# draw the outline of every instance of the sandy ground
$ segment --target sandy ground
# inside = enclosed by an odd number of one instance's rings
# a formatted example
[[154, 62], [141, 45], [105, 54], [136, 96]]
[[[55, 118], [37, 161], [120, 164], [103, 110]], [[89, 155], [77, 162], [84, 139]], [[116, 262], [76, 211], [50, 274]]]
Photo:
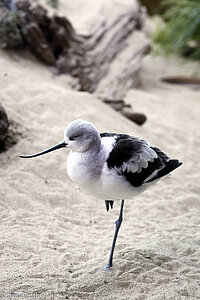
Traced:
[[[58, 299], [139, 300], [146, 299], [153, 300], [200, 299], [200, 235], [199, 231], [200, 209], [199, 195], [200, 125], [199, 121], [200, 105], [200, 88], [166, 84], [160, 82], [159, 78], [164, 75], [173, 75], [182, 73], [191, 74], [196, 69], [193, 64], [184, 64], [176, 59], [166, 60], [162, 58], [149, 57], [145, 59], [142, 77], [144, 81], [140, 90], [131, 90], [125, 99], [137, 110], [146, 113], [148, 120], [142, 128], [124, 118], [92, 95], [72, 91], [69, 84], [70, 78], [65, 75], [54, 77], [48, 69], [26, 53], [7, 53], [0, 51], [0, 101], [7, 111], [11, 124], [11, 133], [17, 143], [0, 156], [0, 299]], [[106, 264], [114, 230], [114, 223], [119, 211], [119, 203], [115, 203], [113, 210], [107, 213], [103, 202], [85, 194], [67, 177], [65, 167], [67, 153], [64, 149], [33, 160], [21, 160], [17, 155], [34, 153], [62, 141], [63, 132], [68, 123], [77, 118], [82, 118], [93, 122], [100, 131], [109, 131], [124, 132], [141, 137], [160, 147], [172, 157], [180, 159], [185, 164], [174, 172], [172, 178], [163, 180], [136, 198], [125, 202], [124, 222], [121, 228], [114, 258], [114, 265], [111, 271], [95, 272]]]

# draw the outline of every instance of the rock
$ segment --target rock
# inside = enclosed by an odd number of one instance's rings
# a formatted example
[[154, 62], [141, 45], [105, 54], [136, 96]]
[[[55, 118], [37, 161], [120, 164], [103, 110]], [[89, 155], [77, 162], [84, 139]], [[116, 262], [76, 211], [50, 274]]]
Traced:
[[6, 112], [4, 108], [0, 105], [0, 150], [2, 150], [4, 148], [5, 142], [7, 136], [7, 132], [8, 130], [9, 124]]

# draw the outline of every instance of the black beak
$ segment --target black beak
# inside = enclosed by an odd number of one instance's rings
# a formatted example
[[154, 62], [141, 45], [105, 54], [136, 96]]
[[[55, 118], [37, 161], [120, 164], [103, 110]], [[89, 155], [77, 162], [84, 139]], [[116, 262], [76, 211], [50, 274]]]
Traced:
[[49, 148], [49, 149], [43, 151], [32, 155], [21, 155], [18, 157], [25, 158], [31, 158], [39, 156], [50, 152], [67, 146], [67, 143], [64, 141], [54, 146]]

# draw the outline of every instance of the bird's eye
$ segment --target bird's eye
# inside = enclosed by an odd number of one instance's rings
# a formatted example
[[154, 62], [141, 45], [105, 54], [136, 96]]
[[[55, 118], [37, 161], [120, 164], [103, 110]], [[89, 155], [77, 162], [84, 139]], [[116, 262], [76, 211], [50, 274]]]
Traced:
[[77, 136], [79, 135], [75, 136], [69, 137], [69, 140], [74, 140], [79, 137]]

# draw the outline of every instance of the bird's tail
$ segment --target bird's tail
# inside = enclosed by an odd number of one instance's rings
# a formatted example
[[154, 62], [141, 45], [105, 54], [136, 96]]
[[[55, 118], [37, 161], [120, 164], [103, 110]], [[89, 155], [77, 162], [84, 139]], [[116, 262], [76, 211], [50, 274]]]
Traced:
[[165, 163], [165, 167], [159, 171], [158, 171], [157, 175], [150, 179], [148, 182], [151, 182], [160, 178], [168, 174], [177, 168], [182, 165], [182, 162], [178, 162], [180, 161], [176, 159], [172, 159]]

